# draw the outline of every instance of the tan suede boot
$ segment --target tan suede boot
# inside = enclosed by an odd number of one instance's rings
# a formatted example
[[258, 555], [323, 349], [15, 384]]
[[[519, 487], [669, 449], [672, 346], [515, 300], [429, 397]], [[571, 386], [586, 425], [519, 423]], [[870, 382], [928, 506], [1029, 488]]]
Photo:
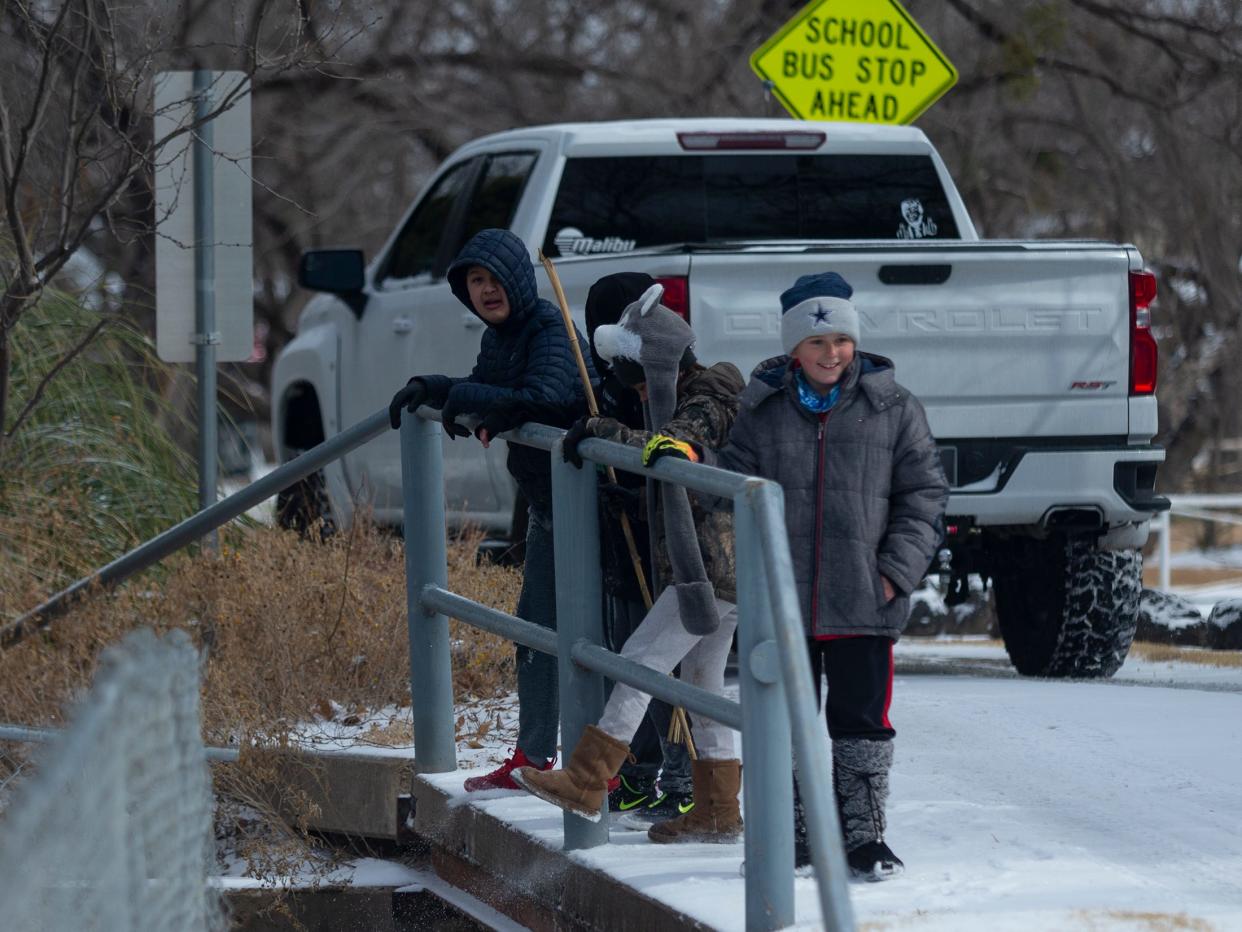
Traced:
[[629, 755], [629, 746], [593, 725], [587, 726], [563, 770], [541, 771], [529, 766], [514, 770], [511, 775], [515, 782], [537, 797], [592, 821], [599, 821], [602, 816], [602, 808], [607, 795], [608, 780], [619, 772], [621, 766]]
[[694, 806], [691, 811], [674, 819], [657, 823], [648, 830], [648, 838], [655, 843], [732, 843], [737, 841], [743, 830], [738, 797], [741, 781], [741, 765], [738, 759], [726, 760], [695, 760], [691, 762], [694, 788]]

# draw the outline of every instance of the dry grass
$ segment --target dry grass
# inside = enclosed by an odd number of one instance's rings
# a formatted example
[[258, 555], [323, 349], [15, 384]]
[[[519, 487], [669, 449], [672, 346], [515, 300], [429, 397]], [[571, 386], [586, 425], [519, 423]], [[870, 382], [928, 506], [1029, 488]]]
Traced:
[[1200, 648], [1178, 646], [1135, 641], [1131, 648], [1130, 654], [1149, 662], [1166, 662], [1171, 661], [1224, 668], [1242, 667], [1242, 651], [1218, 651]]
[[[1236, 567], [1208, 568], [1185, 568], [1175, 567], [1170, 574], [1171, 585], [1177, 587], [1242, 582], [1242, 570]], [[1143, 572], [1144, 585], [1149, 588], [1157, 588], [1159, 581], [1159, 566], [1157, 561], [1145, 566]]]
[[[361, 521], [323, 546], [271, 528], [238, 525], [226, 530], [220, 555], [183, 551], [114, 591], [84, 598], [47, 630], [0, 654], [0, 722], [61, 726], [70, 705], [91, 683], [101, 651], [135, 628], [185, 629], [204, 652], [202, 707], [204, 740], [244, 748], [242, 763], [214, 770], [225, 831], [259, 877], [277, 877], [305, 859], [305, 839], [271, 819], [271, 798], [294, 795], [269, 749], [285, 748], [317, 721], [343, 726], [367, 711], [410, 705], [403, 562], [401, 542]], [[27, 420], [0, 425], [10, 437], [0, 450], [0, 624], [7, 624], [58, 591], [194, 512], [196, 484], [193, 463], [177, 440], [180, 408], [159, 391], [175, 378], [146, 336], [118, 319], [97, 335], [87, 353], [74, 350], [100, 314], [50, 291], [10, 336], [15, 348], [10, 415], [37, 400]], [[513, 648], [501, 639], [454, 624], [455, 685], [459, 699], [508, 695], [513, 678]], [[450, 586], [483, 603], [513, 610], [521, 578], [510, 569], [474, 566], [475, 540], [465, 538], [450, 548]], [[27, 745], [0, 744], [0, 790], [29, 774]], [[410, 744], [409, 725], [366, 735], [368, 741]], [[296, 812], [304, 830], [310, 799], [282, 799], [282, 810]]]
[[[138, 578], [112, 593], [89, 597], [54, 624], [45, 636], [32, 638], [0, 655], [0, 721], [60, 725], [64, 703], [89, 683], [100, 651], [134, 628], [186, 629], [206, 652], [203, 689], [204, 737], [211, 743], [233, 742], [243, 738], [283, 741], [297, 724], [318, 718], [341, 719], [385, 706], [409, 704], [404, 562], [401, 541], [361, 521], [351, 530], [322, 545], [309, 543], [288, 532], [265, 527], [232, 529], [225, 535], [219, 555], [182, 553], [167, 560], [161, 576]], [[506, 641], [454, 623], [455, 685], [458, 697], [492, 697], [512, 688], [512, 649]], [[452, 544], [449, 560], [450, 588], [493, 607], [514, 611], [521, 575], [508, 568], [474, 565], [475, 539], [465, 538]], [[42, 594], [26, 586], [33, 600]]]
[[[266, 527], [229, 528], [219, 554], [183, 552], [117, 590], [84, 599], [43, 633], [0, 653], [0, 722], [61, 726], [69, 703], [90, 685], [100, 652], [134, 628], [185, 629], [204, 652], [202, 703], [204, 740], [209, 744], [243, 747], [241, 764], [213, 770], [222, 804], [216, 829], [248, 863], [247, 873], [271, 881], [308, 862], [307, 827], [315, 814], [310, 798], [281, 785], [280, 765], [272, 752], [287, 747], [310, 722], [346, 724], [372, 710], [410, 706], [403, 546], [400, 540], [360, 520], [352, 530], [320, 544], [301, 539], [294, 533]], [[453, 621], [454, 691], [458, 701], [469, 698], [498, 699], [514, 689], [513, 648], [509, 642]], [[475, 600], [512, 613], [522, 578], [514, 569], [475, 564], [476, 537], [452, 541], [449, 551], [449, 588]], [[21, 606], [30, 607], [47, 595], [46, 588], [16, 572], [12, 563], [0, 563], [0, 590], [22, 593]], [[370, 743], [410, 744], [408, 724], [374, 729], [364, 737]], [[292, 828], [281, 826], [272, 812], [294, 813]], [[331, 868], [331, 860], [320, 860], [321, 872]]]
[[[1207, 921], [1181, 913], [1177, 914], [1122, 910], [1094, 911], [1081, 910], [1075, 913], [1073, 924], [1064, 928], [1070, 930], [1109, 932], [1122, 928], [1145, 932], [1214, 932], [1215, 927]], [[933, 919], [939, 919], [942, 924], [947, 914], [942, 911], [916, 910], [910, 915], [861, 922], [859, 926], [860, 932], [894, 932], [901, 929], [917, 929]]]
[[[1225, 668], [1242, 667], [1242, 651], [1217, 651], [1201, 648], [1159, 644], [1148, 642], [1134, 641], [1129, 654], [1145, 661], [1156, 662], [1177, 662]], [[956, 647], [969, 648], [984, 646], [1003, 648], [1003, 642], [999, 640], [980, 640], [958, 641], [946, 640], [933, 642], [937, 648], [952, 649]]]
[[1207, 921], [1181, 913], [1175, 914], [1144, 911], [1112, 910], [1100, 914], [1085, 911], [1079, 914], [1086, 930], [1098, 929], [1094, 918], [1098, 916], [1104, 920], [1103, 929], [1115, 929], [1118, 923], [1124, 923], [1126, 927], [1147, 932], [1213, 932], [1215, 927]]

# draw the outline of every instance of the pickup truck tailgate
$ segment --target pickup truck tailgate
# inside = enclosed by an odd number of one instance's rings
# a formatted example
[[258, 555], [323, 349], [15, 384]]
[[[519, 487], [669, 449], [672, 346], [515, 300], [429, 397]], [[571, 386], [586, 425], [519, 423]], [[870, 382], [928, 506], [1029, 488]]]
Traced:
[[[779, 294], [801, 274], [834, 270], [853, 285], [861, 322], [861, 349], [893, 358], [899, 379], [926, 405], [931, 427], [937, 438], [1025, 437], [1118, 437], [1128, 434], [1130, 252], [1123, 247], [1062, 243], [1051, 249], [1029, 244], [938, 244], [934, 246], [759, 247], [745, 250], [748, 261], [738, 262], [738, 252], [697, 251], [691, 262], [691, 315], [702, 360], [730, 359], [747, 367], [779, 352]], [[768, 261], [755, 261], [761, 251]]]

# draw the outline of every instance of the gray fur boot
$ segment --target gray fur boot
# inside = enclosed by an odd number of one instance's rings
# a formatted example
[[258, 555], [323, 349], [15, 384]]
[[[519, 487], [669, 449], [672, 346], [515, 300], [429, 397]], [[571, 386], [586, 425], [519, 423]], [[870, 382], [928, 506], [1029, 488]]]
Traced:
[[900, 874], [904, 866], [883, 840], [886, 823], [885, 808], [889, 791], [889, 774], [893, 758], [893, 743], [887, 740], [844, 739], [833, 741], [834, 787], [848, 863], [855, 875], [871, 880], [885, 880]]
[[852, 850], [868, 842], [882, 840], [886, 826], [885, 807], [889, 790], [889, 777], [893, 756], [892, 742], [887, 740], [841, 739], [832, 742], [834, 769], [834, 787], [846, 850]]

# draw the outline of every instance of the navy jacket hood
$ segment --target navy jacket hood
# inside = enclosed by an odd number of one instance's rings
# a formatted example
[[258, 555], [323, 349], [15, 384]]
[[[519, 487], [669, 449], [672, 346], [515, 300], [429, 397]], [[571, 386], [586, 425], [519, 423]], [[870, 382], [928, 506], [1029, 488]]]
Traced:
[[479, 266], [486, 268], [500, 281], [510, 306], [510, 317], [499, 326], [505, 327], [512, 323], [522, 323], [538, 301], [538, 296], [534, 270], [528, 251], [522, 240], [510, 231], [492, 228], [480, 231], [465, 244], [449, 268], [447, 278], [453, 294], [473, 313], [477, 313], [470, 299], [465, 277], [470, 267]]

